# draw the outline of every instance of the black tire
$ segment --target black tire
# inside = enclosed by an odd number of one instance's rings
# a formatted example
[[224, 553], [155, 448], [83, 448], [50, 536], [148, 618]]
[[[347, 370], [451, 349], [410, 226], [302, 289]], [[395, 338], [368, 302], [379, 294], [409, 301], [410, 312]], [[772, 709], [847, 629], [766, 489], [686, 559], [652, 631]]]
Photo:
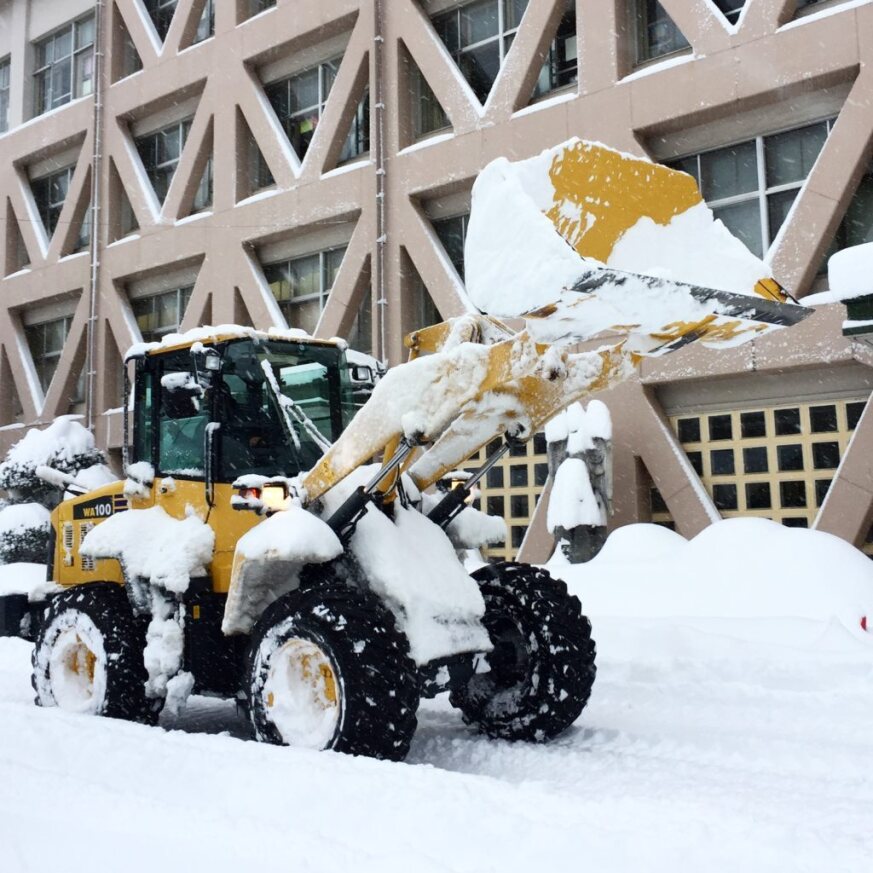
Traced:
[[406, 757], [416, 726], [420, 692], [417, 668], [409, 656], [408, 640], [397, 628], [392, 614], [373, 593], [334, 583], [296, 590], [284, 595], [267, 609], [253, 631], [247, 660], [246, 709], [257, 740], [279, 744], [296, 744], [277, 726], [267, 685], [279, 663], [278, 652], [301, 641], [313, 645], [324, 657], [333, 675], [330, 699], [336, 701], [335, 725], [331, 735], [315, 734], [310, 738], [297, 739], [297, 744], [383, 759], [399, 761]]
[[551, 577], [545, 570], [525, 564], [505, 563], [484, 567], [473, 573], [485, 600], [486, 612], [483, 620], [494, 647], [493, 653], [479, 657], [487, 662], [488, 672], [477, 672], [463, 686], [455, 688], [450, 695], [451, 703], [460, 710], [465, 721], [492, 737], [540, 742], [553, 738], [569, 727], [580, 715], [589, 698], [595, 676], [595, 645], [592, 639], [590, 621], [582, 614], [579, 599], [568, 594], [564, 583]]
[[[99, 582], [75, 586], [53, 597], [42, 619], [32, 655], [32, 684], [36, 694], [35, 703], [39, 705], [152, 724], [156, 723], [163, 701], [145, 697], [147, 675], [143, 659], [146, 636], [146, 623], [134, 617], [123, 587], [115, 583]], [[70, 671], [78, 676], [84, 664], [91, 680], [83, 679], [79, 688], [62, 686]], [[84, 645], [84, 649], [78, 646], [76, 639]]]

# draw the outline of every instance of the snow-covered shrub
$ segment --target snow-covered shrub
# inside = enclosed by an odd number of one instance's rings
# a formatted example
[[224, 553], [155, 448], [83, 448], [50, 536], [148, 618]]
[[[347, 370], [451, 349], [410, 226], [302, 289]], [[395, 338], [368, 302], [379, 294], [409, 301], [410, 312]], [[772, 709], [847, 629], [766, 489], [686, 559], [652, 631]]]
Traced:
[[19, 562], [34, 563], [45, 563], [47, 555], [49, 539], [50, 513], [45, 507], [37, 503], [11, 504], [0, 510], [0, 565]]
[[62, 494], [56, 487], [45, 482], [36, 475], [36, 467], [46, 465], [74, 476], [82, 471], [97, 465], [105, 464], [105, 458], [95, 445], [93, 435], [72, 416], [63, 416], [58, 418], [48, 427], [43, 430], [32, 429], [18, 442], [11, 447], [0, 466], [0, 488], [8, 493], [14, 503], [35, 502], [51, 507], [60, 501]]

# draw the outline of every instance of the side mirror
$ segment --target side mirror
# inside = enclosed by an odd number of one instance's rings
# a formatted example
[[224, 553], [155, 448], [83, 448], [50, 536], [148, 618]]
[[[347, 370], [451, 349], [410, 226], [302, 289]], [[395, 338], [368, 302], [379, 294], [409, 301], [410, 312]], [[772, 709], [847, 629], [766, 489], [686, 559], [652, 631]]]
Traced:
[[354, 365], [349, 368], [352, 381], [356, 382], [371, 383], [374, 381], [374, 375], [372, 370], [369, 366], [361, 365]]

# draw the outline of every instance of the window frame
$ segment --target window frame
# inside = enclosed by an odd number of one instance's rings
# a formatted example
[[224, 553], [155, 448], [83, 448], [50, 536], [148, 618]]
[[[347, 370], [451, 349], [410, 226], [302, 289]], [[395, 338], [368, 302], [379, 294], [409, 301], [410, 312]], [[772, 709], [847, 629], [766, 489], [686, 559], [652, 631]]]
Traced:
[[[179, 332], [189, 302], [194, 288], [193, 284], [185, 285], [134, 298], [130, 302], [132, 311], [143, 342], [154, 342], [171, 333]], [[175, 294], [176, 320], [174, 324], [161, 327], [156, 327], [146, 332], [142, 329], [139, 321], [140, 317], [145, 314], [137, 311], [145, 303], [151, 304], [152, 310], [151, 315], [155, 316], [155, 308], [160, 300], [168, 298]]]
[[[33, 105], [35, 118], [82, 98], [93, 95], [96, 72], [95, 54], [96, 20], [92, 10], [32, 42], [35, 57], [33, 74], [34, 88]], [[65, 98], [58, 103], [52, 89], [53, 70], [63, 63], [70, 63], [70, 91], [64, 93]], [[59, 60], [54, 58], [54, 45], [57, 40], [69, 34], [70, 44], [69, 53]], [[77, 49], [77, 42], [79, 31], [87, 23], [91, 24], [91, 41]], [[80, 76], [80, 58], [84, 57], [90, 52], [90, 76]], [[52, 47], [52, 60], [38, 67], [38, 58], [50, 43]], [[88, 80], [91, 84], [90, 90], [79, 94], [82, 84]]]
[[822, 118], [748, 137], [725, 144], [665, 160], [665, 166], [690, 172], [678, 165], [694, 160], [696, 168], [694, 173], [688, 173], [695, 178], [703, 196], [702, 179], [702, 158], [708, 155], [737, 148], [753, 142], [755, 147], [756, 171], [756, 187], [754, 191], [712, 199], [705, 199], [706, 204], [717, 215], [718, 210], [755, 201], [758, 203], [758, 220], [762, 252], [760, 257], [765, 258], [785, 225], [784, 219], [777, 232], [771, 234], [770, 198], [789, 192], [794, 192], [796, 198], [804, 187], [818, 159], [818, 154], [808, 174], [800, 180], [773, 185], [768, 185], [766, 159], [766, 141], [785, 134], [799, 131], [825, 124], [825, 136], [823, 150], [838, 117], [829, 115]]
[[[271, 292], [290, 329], [300, 327], [291, 316], [295, 307], [318, 302], [318, 318], [313, 326], [313, 332], [324, 310], [335, 283], [335, 279], [342, 267], [348, 244], [344, 243], [337, 245], [275, 261], [263, 265], [264, 275]], [[318, 265], [319, 285], [318, 291], [303, 295], [296, 296], [291, 292], [289, 278], [283, 277], [270, 280], [270, 273], [283, 268], [290, 272], [291, 265], [316, 257], [320, 260]], [[327, 282], [329, 258], [341, 252], [333, 280], [329, 285]], [[280, 281], [289, 283], [289, 295], [284, 300], [278, 296], [273, 286]]]
[[634, 42], [634, 68], [642, 67], [672, 57], [689, 52], [692, 48], [682, 32], [658, 0], [650, 1], [656, 3], [674, 28], [678, 36], [684, 43], [668, 50], [656, 54], [652, 53], [652, 45], [650, 34], [653, 27], [658, 24], [658, 20], [649, 21], [649, 12], [647, 5], [650, 0], [629, 0]]
[[[76, 168], [75, 163], [30, 180], [30, 186], [35, 205], [40, 216], [47, 239], [51, 241], [57, 229], [62, 211], [65, 204]], [[75, 251], [82, 251], [88, 248], [91, 242], [91, 229], [90, 224], [91, 208], [90, 203], [82, 222], [79, 232]], [[63, 197], [55, 201], [50, 200], [54, 181], [65, 176]], [[44, 185], [49, 199], [44, 201], [39, 192]]]
[[[59, 363], [68, 339], [73, 320], [73, 315], [66, 315], [55, 318], [51, 318], [24, 326], [25, 338], [43, 396], [46, 396], [57, 373]], [[45, 338], [49, 327], [62, 323], [63, 339], [59, 347], [49, 352], [45, 352]], [[81, 403], [84, 399], [84, 368], [74, 386], [73, 396], [69, 399], [71, 403]], [[36, 354], [34, 347], [33, 333], [36, 329], [41, 331], [43, 348], [40, 354]], [[50, 361], [51, 372], [46, 381], [44, 365]]]

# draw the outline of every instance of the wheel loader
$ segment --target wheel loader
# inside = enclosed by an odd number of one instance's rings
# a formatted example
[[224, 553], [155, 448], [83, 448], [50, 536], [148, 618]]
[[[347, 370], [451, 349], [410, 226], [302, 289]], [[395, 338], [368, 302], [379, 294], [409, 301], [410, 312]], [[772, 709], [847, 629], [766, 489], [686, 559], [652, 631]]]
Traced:
[[[477, 310], [407, 336], [410, 360], [384, 373], [363, 405], [357, 402], [373, 374], [349, 360], [343, 341], [315, 339], [295, 331], [264, 332], [232, 326], [204, 328], [132, 349], [127, 356], [126, 480], [84, 494], [55, 470], [42, 469], [43, 477], [74, 492], [54, 510], [48, 576], [55, 590], [35, 603], [8, 597], [4, 605], [6, 631], [33, 639], [33, 682], [38, 705], [154, 723], [164, 707], [179, 707], [190, 692], [234, 698], [243, 709], [257, 740], [402, 761], [410, 748], [420, 698], [447, 692], [466, 723], [495, 738], [540, 742], [560, 734], [581, 715], [595, 678], [595, 644], [578, 600], [543, 569], [514, 562], [490, 564], [468, 575], [457, 552], [494, 538], [494, 524], [468, 504], [478, 481], [510, 448], [529, 439], [566, 406], [633, 375], [642, 356], [668, 353], [695, 341], [727, 347], [799, 321], [810, 311], [790, 304], [777, 284], [766, 277], [739, 293], [612, 268], [601, 222], [595, 260], [586, 254], [579, 192], [621, 177], [626, 189], [612, 192], [622, 209], [613, 244], [640, 218], [666, 224], [701, 201], [689, 176], [578, 141], [553, 154], [547, 168], [554, 199], [551, 209], [536, 208], [580, 257], [578, 279], [557, 290], [511, 323]], [[500, 443], [475, 473], [444, 493], [432, 486], [495, 439]]]

